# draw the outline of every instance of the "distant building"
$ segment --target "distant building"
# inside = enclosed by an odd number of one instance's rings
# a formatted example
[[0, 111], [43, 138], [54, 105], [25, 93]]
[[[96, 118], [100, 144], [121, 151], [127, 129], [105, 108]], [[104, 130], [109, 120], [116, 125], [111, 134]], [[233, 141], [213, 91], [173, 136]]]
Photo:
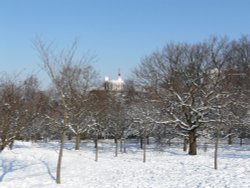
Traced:
[[110, 80], [108, 76], [105, 76], [104, 84], [104, 88], [105, 90], [118, 91], [122, 91], [124, 87], [124, 82], [121, 76], [121, 74], [119, 71], [117, 80]]

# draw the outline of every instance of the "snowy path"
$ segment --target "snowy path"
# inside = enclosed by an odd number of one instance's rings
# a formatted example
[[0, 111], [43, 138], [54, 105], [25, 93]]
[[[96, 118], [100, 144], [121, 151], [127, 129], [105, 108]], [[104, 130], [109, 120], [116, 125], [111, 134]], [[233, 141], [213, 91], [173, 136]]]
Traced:
[[[17, 142], [16, 146], [12, 151], [6, 150], [0, 154], [0, 187], [3, 188], [145, 188], [164, 188], [171, 187], [175, 188], [188, 187], [192, 188], [197, 187], [240, 187], [250, 187], [250, 146], [236, 147], [229, 147], [220, 149], [219, 164], [219, 170], [213, 170], [213, 150], [211, 149], [206, 152], [200, 151], [199, 155], [195, 156], [188, 156], [179, 148], [166, 148], [165, 152], [155, 151], [148, 152], [146, 163], [142, 163], [142, 152], [135, 148], [129, 148], [128, 154], [121, 154], [115, 158], [113, 150], [108, 144], [102, 145], [99, 156], [99, 162], [94, 162], [94, 151], [91, 144], [85, 144], [80, 151], [76, 151], [68, 149], [64, 150], [62, 174], [62, 185], [55, 185], [55, 172], [57, 156], [57, 148], [55, 143], [45, 144], [34, 144], [23, 142]], [[68, 148], [74, 147], [68, 144]]]

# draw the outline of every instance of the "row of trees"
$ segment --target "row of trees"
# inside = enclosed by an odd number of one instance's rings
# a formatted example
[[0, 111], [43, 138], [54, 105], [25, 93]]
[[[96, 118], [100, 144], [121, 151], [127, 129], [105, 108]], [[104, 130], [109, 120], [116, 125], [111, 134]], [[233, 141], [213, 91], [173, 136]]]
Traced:
[[1, 77], [0, 84], [0, 114], [1, 112], [0, 119], [0, 152], [7, 146], [12, 145], [14, 140], [23, 137], [29, 136], [33, 134], [32, 127], [33, 124], [42, 124], [44, 121], [38, 122], [41, 120], [41, 116], [46, 110], [44, 105], [44, 101], [47, 97], [44, 92], [38, 91], [38, 84], [37, 79], [33, 76], [28, 77], [25, 81], [21, 82], [17, 82], [15, 77], [10, 77], [5, 75]]
[[[250, 47], [250, 38], [243, 35], [239, 40], [230, 40], [226, 38], [212, 37], [208, 40], [196, 44], [178, 43], [169, 43], [161, 50], [156, 51], [142, 59], [140, 65], [133, 71], [133, 78], [127, 80], [123, 91], [115, 91], [104, 89], [98, 81], [98, 75], [91, 65], [94, 58], [89, 56], [77, 57], [77, 41], [70, 48], [55, 52], [53, 45], [45, 43], [39, 39], [34, 40], [34, 45], [42, 62], [43, 67], [52, 81], [52, 87], [45, 91], [40, 90], [37, 78], [33, 76], [18, 82], [13, 79], [3, 75], [0, 84], [0, 96], [1, 100], [0, 115], [0, 148], [1, 152], [6, 146], [11, 146], [15, 139], [42, 140], [60, 139], [60, 149], [57, 168], [57, 183], [61, 182], [60, 173], [64, 144], [66, 135], [75, 137], [75, 149], [80, 149], [80, 139], [86, 137], [94, 139], [98, 149], [98, 138], [103, 137], [115, 138], [116, 148], [115, 156], [118, 156], [118, 140], [123, 145], [126, 152], [125, 142], [128, 137], [135, 136], [141, 139], [141, 146], [144, 150], [144, 163], [146, 159], [146, 142], [149, 136], [153, 137], [159, 142], [168, 141], [177, 137], [183, 140], [185, 150], [188, 143], [189, 155], [197, 155], [197, 137], [212, 139], [221, 134], [231, 142], [233, 137], [243, 138], [249, 136], [249, 101]], [[96, 162], [98, 159], [98, 150], [96, 152]]]

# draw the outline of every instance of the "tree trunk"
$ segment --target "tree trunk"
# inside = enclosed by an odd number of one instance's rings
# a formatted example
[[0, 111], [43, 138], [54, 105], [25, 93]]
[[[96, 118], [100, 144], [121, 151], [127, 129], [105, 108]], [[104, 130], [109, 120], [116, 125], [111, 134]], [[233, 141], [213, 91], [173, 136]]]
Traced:
[[216, 135], [215, 145], [214, 160], [214, 169], [216, 169], [217, 171], [218, 167], [218, 160], [217, 162], [218, 154], [218, 145], [219, 143], [220, 129], [218, 125]]
[[10, 150], [12, 150], [13, 149], [14, 141], [15, 140], [12, 140], [9, 145]]
[[94, 139], [94, 148], [97, 148], [97, 141], [98, 140]]
[[230, 134], [228, 137], [228, 145], [232, 145], [232, 136]]
[[185, 136], [183, 146], [183, 151], [186, 152], [188, 147], [188, 140]]
[[61, 184], [61, 168], [63, 153], [64, 144], [65, 140], [65, 132], [64, 130], [61, 134], [60, 144], [60, 148], [58, 158], [57, 165], [56, 178], [56, 182], [57, 184]]
[[122, 154], [123, 150], [123, 139], [120, 139], [120, 151]]
[[67, 136], [69, 141], [72, 140], [72, 134], [68, 134]]
[[116, 144], [115, 149], [115, 157], [118, 157], [118, 141], [115, 137], [115, 146]]
[[228, 145], [232, 145], [232, 137], [231, 132], [232, 134], [231, 128], [228, 133], [229, 134], [228, 139]]
[[122, 139], [124, 140], [123, 148], [123, 152], [126, 153], [127, 152], [126, 149], [126, 138]]
[[81, 136], [78, 132], [76, 135], [75, 146], [75, 150], [79, 150], [80, 148]]
[[140, 148], [143, 149], [143, 137], [140, 137]]
[[196, 129], [194, 129], [190, 131], [189, 134], [189, 150], [188, 154], [191, 155], [197, 155], [197, 150], [196, 135]]
[[143, 146], [143, 161], [145, 164], [146, 160], [146, 151], [147, 139], [145, 136], [143, 140], [144, 141]]
[[149, 136], [147, 136], [147, 145], [151, 144], [150, 143]]
[[171, 145], [171, 140], [170, 138], [167, 142], [170, 147]]
[[244, 145], [243, 144], [243, 138], [240, 138], [240, 146]]
[[98, 154], [99, 150], [98, 145], [98, 135], [95, 140], [96, 146], [96, 150], [95, 161], [98, 162]]
[[2, 152], [9, 143], [5, 138], [4, 139], [3, 138], [1, 142], [2, 142], [0, 145], [0, 152]]

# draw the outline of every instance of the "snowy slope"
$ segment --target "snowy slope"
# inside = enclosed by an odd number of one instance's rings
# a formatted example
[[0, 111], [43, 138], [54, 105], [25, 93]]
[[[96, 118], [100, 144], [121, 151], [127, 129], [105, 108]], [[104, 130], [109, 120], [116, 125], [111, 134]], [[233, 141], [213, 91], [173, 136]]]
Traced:
[[94, 151], [92, 143], [83, 143], [81, 151], [74, 151], [72, 143], [67, 143], [63, 158], [62, 177], [62, 184], [58, 186], [55, 182], [55, 172], [58, 153], [58, 143], [38, 144], [23, 142], [15, 142], [15, 146], [13, 150], [4, 150], [0, 155], [0, 187], [3, 188], [98, 188], [147, 188], [188, 187], [192, 188], [197, 187], [250, 187], [250, 146], [226, 146], [219, 149], [219, 170], [213, 170], [213, 150], [211, 147], [206, 153], [199, 149], [199, 155], [195, 156], [189, 156], [182, 151], [181, 147], [167, 147], [163, 151], [150, 149], [147, 156], [147, 163], [142, 163], [142, 153], [135, 144], [129, 148], [127, 154], [121, 154], [115, 158], [113, 144], [106, 140], [100, 146], [99, 162], [94, 162]]

